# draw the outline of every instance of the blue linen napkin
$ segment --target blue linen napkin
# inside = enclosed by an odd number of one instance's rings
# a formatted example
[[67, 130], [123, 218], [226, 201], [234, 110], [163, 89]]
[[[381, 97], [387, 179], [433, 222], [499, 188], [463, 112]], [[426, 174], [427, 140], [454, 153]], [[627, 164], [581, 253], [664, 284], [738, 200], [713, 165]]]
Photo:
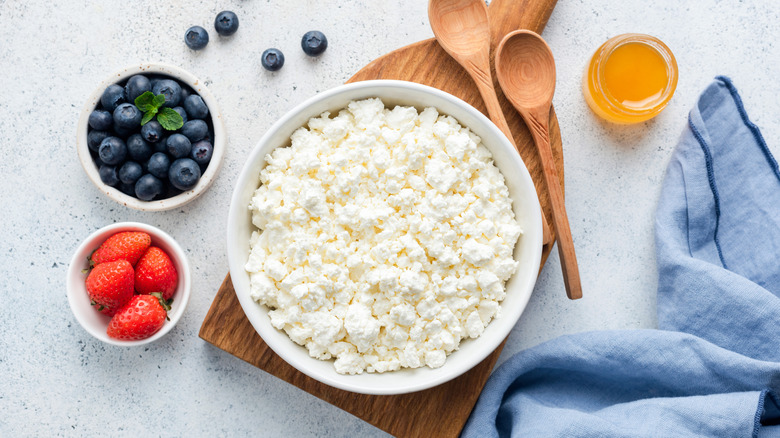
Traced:
[[748, 118], [736, 89], [728, 78], [719, 77], [701, 95], [667, 169], [656, 214], [656, 246], [659, 269], [658, 308], [659, 330], [601, 331], [564, 336], [514, 355], [494, 372], [483, 391], [461, 436], [465, 437], [518, 436], [541, 437], [780, 437], [780, 398], [774, 393], [780, 389], [780, 171], [757, 127]]

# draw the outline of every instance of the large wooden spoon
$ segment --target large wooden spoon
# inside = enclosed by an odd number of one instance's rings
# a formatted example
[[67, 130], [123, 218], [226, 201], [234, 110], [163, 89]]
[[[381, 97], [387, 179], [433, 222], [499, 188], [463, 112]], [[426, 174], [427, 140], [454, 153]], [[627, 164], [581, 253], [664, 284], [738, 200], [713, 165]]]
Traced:
[[[487, 108], [490, 119], [504, 134], [516, 149], [518, 149], [497, 98], [490, 69], [490, 44], [491, 36], [489, 24], [487, 4], [482, 0], [430, 0], [428, 9], [429, 21], [437, 40], [444, 50], [464, 68], [474, 80]], [[542, 215], [543, 231], [543, 243], [547, 244], [552, 242], [552, 236], [544, 215]]]
[[549, 134], [549, 120], [555, 86], [556, 74], [554, 59], [550, 48], [538, 34], [528, 30], [519, 30], [506, 35], [500, 43], [495, 56], [495, 64], [498, 80], [505, 95], [521, 115], [533, 136], [541, 161], [552, 208], [554, 223], [558, 239], [558, 248], [567, 294], [570, 299], [582, 298], [581, 284], [572, 236], [566, 212], [564, 199], [550, 145]]

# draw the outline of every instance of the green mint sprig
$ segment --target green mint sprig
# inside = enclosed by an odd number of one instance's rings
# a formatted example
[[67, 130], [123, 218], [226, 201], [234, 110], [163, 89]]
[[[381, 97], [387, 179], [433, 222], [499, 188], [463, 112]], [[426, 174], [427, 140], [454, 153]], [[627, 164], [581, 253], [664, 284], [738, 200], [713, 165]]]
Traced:
[[171, 108], [163, 107], [165, 101], [165, 97], [162, 93], [156, 96], [151, 92], [147, 91], [142, 94], [135, 99], [135, 105], [143, 114], [141, 122], [142, 126], [146, 124], [156, 116], [159, 123], [165, 130], [172, 131], [179, 129], [183, 126], [183, 119], [180, 114]]

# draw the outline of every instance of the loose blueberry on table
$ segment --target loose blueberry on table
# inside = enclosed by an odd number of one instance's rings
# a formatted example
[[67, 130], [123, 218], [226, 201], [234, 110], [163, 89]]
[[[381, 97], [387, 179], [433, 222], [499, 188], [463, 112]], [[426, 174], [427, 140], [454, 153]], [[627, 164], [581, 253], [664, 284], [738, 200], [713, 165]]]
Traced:
[[327, 39], [323, 33], [319, 31], [308, 31], [302, 38], [301, 44], [303, 52], [310, 56], [318, 56], [324, 52], [328, 48], [328, 43]]
[[130, 77], [126, 81], [108, 86], [102, 95], [96, 107], [88, 117], [87, 144], [103, 183], [144, 201], [164, 199], [193, 188], [206, 170], [213, 154], [213, 126], [209, 109], [201, 97], [191, 88], [168, 76], [139, 74]]
[[280, 50], [273, 48], [271, 48], [264, 51], [261, 56], [261, 63], [264, 68], [269, 71], [277, 71], [283, 67], [284, 63], [284, 56]]
[[224, 36], [229, 36], [233, 34], [237, 31], [239, 25], [239, 21], [237, 16], [234, 12], [230, 11], [221, 11], [216, 17], [214, 25], [216, 30], [219, 35]]
[[199, 26], [191, 26], [185, 33], [185, 42], [188, 47], [193, 50], [200, 50], [206, 47], [209, 41], [209, 37], [207, 31], [203, 27]]

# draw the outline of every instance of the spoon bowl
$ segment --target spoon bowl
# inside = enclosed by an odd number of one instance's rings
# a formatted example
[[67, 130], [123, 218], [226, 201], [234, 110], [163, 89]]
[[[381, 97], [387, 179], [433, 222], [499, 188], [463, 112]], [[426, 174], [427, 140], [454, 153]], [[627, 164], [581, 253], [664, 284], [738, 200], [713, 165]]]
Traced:
[[501, 44], [498, 51], [502, 55], [496, 57], [496, 71], [504, 93], [514, 106], [526, 109], [540, 109], [549, 111], [555, 88], [556, 73], [554, 60], [551, 49], [541, 37], [533, 32], [521, 30], [508, 35]]
[[[487, 6], [484, 1], [464, 0], [430, 0], [428, 12], [431, 26], [440, 45], [454, 58], [460, 63], [464, 59], [473, 59], [474, 56], [483, 57], [489, 72], [489, 61], [490, 37]], [[480, 68], [484, 67], [484, 63], [481, 63]]]

